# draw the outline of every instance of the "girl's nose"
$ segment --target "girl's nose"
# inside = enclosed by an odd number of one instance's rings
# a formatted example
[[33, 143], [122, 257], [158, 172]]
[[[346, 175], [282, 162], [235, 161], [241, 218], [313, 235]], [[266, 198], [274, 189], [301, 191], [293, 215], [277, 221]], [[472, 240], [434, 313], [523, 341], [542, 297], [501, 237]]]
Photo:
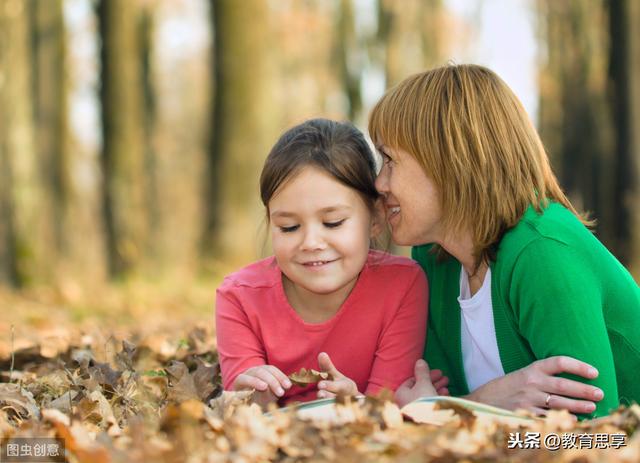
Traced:
[[317, 227], [309, 227], [304, 234], [303, 243], [302, 241], [301, 248], [304, 250], [314, 250], [323, 249], [326, 244], [323, 238], [321, 230], [318, 230]]

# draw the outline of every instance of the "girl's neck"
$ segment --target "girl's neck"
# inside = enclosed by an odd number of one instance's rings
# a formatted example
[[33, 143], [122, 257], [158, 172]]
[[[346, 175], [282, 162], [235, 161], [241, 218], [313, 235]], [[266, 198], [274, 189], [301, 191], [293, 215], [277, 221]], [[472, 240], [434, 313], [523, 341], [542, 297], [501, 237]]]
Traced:
[[333, 317], [340, 309], [355, 286], [357, 278], [353, 280], [341, 288], [329, 294], [319, 294], [308, 290], [294, 283], [282, 273], [282, 280], [284, 291], [289, 303], [302, 319], [305, 323], [322, 323], [327, 321]]

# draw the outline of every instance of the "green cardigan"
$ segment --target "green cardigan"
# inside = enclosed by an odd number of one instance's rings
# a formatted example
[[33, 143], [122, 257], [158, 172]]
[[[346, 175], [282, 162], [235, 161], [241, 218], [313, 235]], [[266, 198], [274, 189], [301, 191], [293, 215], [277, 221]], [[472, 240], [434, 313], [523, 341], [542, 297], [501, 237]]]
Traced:
[[[590, 380], [567, 374], [560, 375], [600, 387], [605, 394], [592, 416], [604, 416], [621, 403], [640, 402], [640, 289], [630, 274], [618, 261], [572, 213], [561, 205], [552, 202], [540, 215], [531, 206], [517, 225], [505, 233], [499, 245], [495, 262], [490, 262], [493, 312], [499, 354], [505, 374], [525, 367], [536, 360], [558, 355], [564, 355], [579, 359], [597, 368], [599, 372], [598, 378]], [[443, 370], [450, 380], [449, 390], [454, 397], [469, 393], [463, 366], [461, 346], [461, 315], [457, 298], [459, 294], [460, 263], [451, 256], [439, 262], [430, 250], [432, 244], [412, 248], [412, 254], [427, 274], [430, 289], [429, 322], [424, 356], [431, 368]]]

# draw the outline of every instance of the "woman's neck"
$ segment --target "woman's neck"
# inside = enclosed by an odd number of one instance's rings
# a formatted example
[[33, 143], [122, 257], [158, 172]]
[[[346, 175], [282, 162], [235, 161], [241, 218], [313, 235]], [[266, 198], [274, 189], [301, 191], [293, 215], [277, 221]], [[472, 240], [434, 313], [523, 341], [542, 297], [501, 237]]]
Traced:
[[470, 233], [462, 233], [462, 234], [448, 237], [438, 243], [444, 249], [451, 255], [459, 261], [466, 272], [468, 276], [471, 295], [475, 294], [482, 286], [488, 269], [488, 264], [483, 259], [478, 266], [474, 250], [475, 250]]

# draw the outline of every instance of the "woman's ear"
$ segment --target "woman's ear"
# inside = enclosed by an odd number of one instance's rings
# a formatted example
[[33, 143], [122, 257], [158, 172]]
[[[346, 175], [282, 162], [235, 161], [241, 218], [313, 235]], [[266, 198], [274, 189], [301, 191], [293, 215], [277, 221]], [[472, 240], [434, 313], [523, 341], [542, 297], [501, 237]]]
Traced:
[[383, 202], [381, 198], [378, 198], [374, 203], [372, 213], [371, 238], [375, 238], [381, 233], [385, 230], [386, 222], [386, 216]]

